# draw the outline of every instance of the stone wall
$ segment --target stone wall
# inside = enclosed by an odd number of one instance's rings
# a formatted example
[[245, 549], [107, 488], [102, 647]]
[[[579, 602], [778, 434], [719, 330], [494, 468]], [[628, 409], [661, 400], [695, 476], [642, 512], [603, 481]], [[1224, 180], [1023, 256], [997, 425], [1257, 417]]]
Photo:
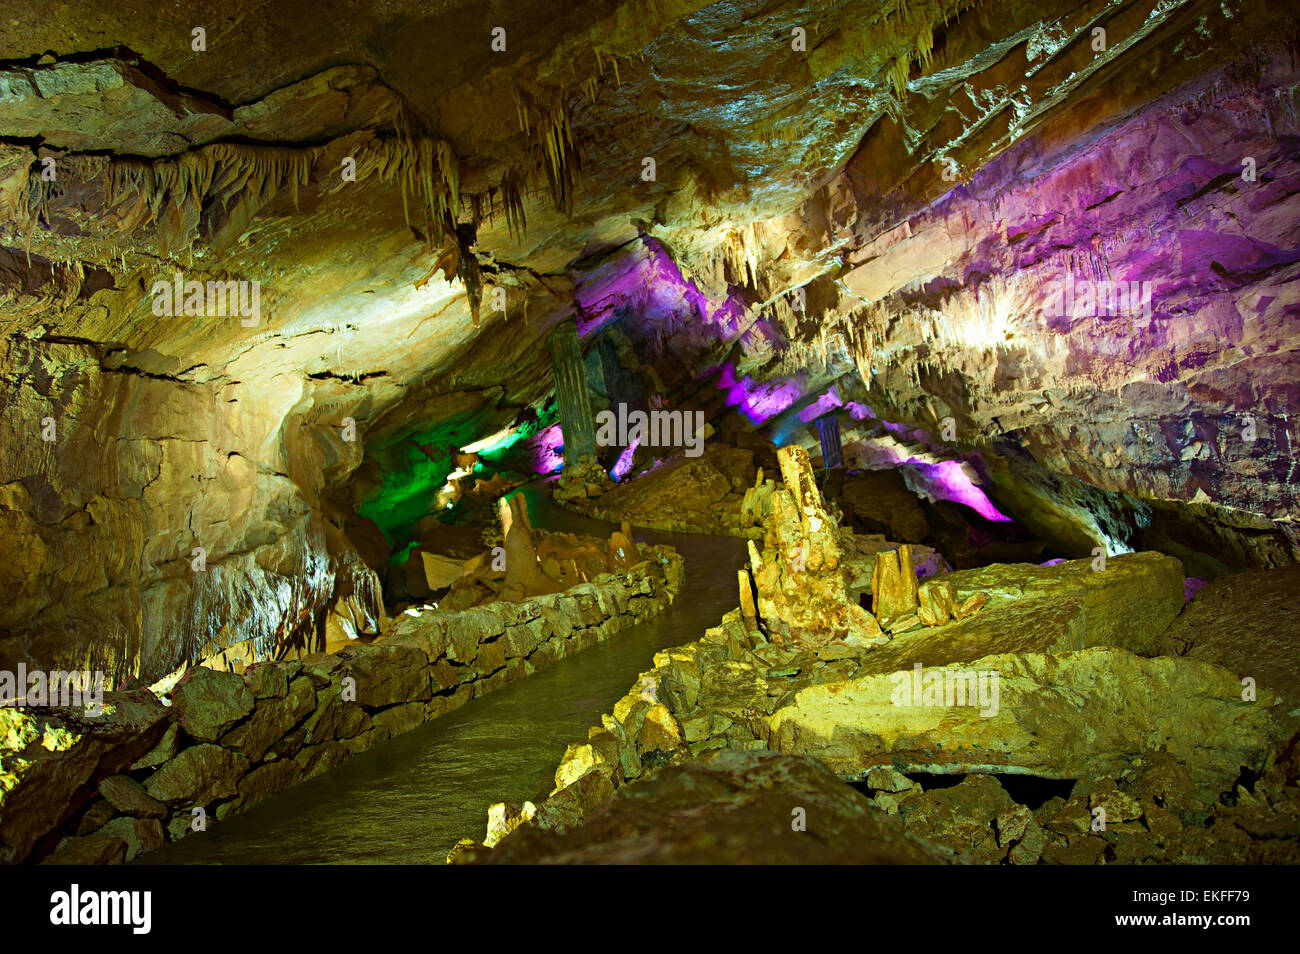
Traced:
[[348, 758], [660, 612], [679, 592], [685, 571], [681, 558], [670, 547], [642, 547], [646, 560], [627, 570], [520, 603], [500, 602], [457, 612], [407, 610], [378, 639], [333, 653], [257, 665], [239, 674], [199, 667], [192, 670], [173, 688], [169, 706], [146, 691], [105, 693], [104, 715], [95, 718], [80, 709], [0, 709], [0, 861], [47, 860], [52, 863], [110, 863], [124, 861], [210, 825], [285, 788], [325, 772]]

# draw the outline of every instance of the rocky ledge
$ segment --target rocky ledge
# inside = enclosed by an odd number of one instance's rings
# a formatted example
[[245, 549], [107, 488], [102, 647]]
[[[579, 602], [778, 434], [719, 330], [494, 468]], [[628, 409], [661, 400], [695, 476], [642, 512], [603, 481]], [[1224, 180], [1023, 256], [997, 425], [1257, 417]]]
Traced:
[[[848, 594], [836, 530], [795, 451], [783, 456], [787, 489], [774, 491], [762, 555], [750, 547], [758, 605], [739, 608], [696, 641], [655, 654], [652, 669], [561, 759], [551, 794], [535, 803], [494, 805], [484, 843], [464, 840], [450, 860], [566, 860], [600, 856], [597, 840], [611, 838], [610, 858], [635, 857], [643, 834], [627, 821], [631, 808], [681, 821], [687, 791], [695, 792], [697, 817], [723, 817], [738, 797], [701, 758], [718, 751], [811, 756], [840, 780], [861, 786], [882, 818], [951, 852], [948, 858], [989, 862], [1300, 861], [1300, 790], [1297, 786], [1300, 704], [1292, 685], [1273, 685], [1277, 661], [1296, 649], [1292, 634], [1267, 628], [1288, 581], [1281, 570], [1242, 576], [1206, 589], [1188, 604], [1180, 561], [1154, 552], [1046, 565], [1007, 564], [943, 574], [917, 587], [906, 548], [875, 557], [895, 570], [873, 580], [871, 613]], [[1200, 623], [1233, 619], [1233, 637], [1268, 632], [1261, 666], [1246, 666]], [[735, 843], [715, 841], [711, 861], [734, 861], [758, 843]], [[870, 621], [883, 624], [871, 640], [858, 637]], [[974, 601], [979, 609], [964, 615], [947, 611]], [[784, 857], [780, 842], [762, 847]], [[908, 612], [906, 627], [890, 623]]]

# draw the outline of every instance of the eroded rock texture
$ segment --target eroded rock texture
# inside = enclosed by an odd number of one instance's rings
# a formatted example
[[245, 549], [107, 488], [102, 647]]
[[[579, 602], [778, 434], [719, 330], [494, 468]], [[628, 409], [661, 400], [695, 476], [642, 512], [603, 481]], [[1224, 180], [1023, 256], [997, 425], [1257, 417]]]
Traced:
[[[474, 495], [492, 501], [502, 485], [473, 477], [480, 450], [518, 478], [559, 466], [548, 337], [574, 316], [598, 398], [699, 412], [725, 434], [759, 425], [779, 444], [815, 445], [815, 420], [837, 414], [849, 466], [903, 465], [928, 494], [1021, 522], [1064, 557], [1149, 548], [1179, 556], [1194, 576], [1294, 562], [1294, 464], [1297, 76], [1286, 10], [1254, 0], [1008, 2], [791, 2], [531, 3], [500, 10], [475, 4], [355, 3], [323, 15], [314, 3], [257, 1], [198, 25], [191, 11], [128, 0], [110, 5], [19, 5], [0, 25], [0, 663], [104, 669], [113, 685], [148, 683], [236, 643], [263, 657], [281, 646], [327, 642], [345, 617], [351, 633], [379, 633], [391, 558], [425, 542]], [[715, 528], [764, 519], [743, 513], [749, 468], [713, 460], [690, 507]], [[658, 448], [605, 447], [579, 494], [600, 499], [608, 471], [652, 465]], [[232, 300], [158, 306], [176, 278], [223, 286]], [[506, 51], [490, 50], [492, 26], [508, 30]], [[193, 27], [206, 27], [207, 47], [190, 46]]]

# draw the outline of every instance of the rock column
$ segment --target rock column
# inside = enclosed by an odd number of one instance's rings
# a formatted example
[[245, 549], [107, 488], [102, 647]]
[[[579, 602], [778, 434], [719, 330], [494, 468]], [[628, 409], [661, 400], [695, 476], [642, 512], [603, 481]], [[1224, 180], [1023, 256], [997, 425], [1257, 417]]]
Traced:
[[564, 456], [566, 469], [574, 465], [584, 456], [595, 457], [596, 449], [595, 442], [594, 419], [587, 388], [586, 373], [575, 319], [568, 319], [560, 324], [551, 335], [549, 342], [553, 372], [553, 379], [558, 405], [561, 431], [564, 441]]
[[816, 420], [824, 468], [842, 467], [844, 460], [838, 416], [832, 414]]

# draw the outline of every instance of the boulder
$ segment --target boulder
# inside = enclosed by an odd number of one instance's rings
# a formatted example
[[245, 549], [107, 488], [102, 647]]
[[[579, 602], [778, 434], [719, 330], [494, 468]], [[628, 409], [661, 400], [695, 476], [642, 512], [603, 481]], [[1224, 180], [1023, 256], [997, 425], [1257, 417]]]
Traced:
[[145, 818], [120, 816], [106, 823], [96, 834], [121, 839], [126, 845], [125, 861], [129, 861], [140, 855], [160, 848], [166, 841], [162, 822], [157, 818]]
[[316, 706], [316, 692], [309, 678], [299, 677], [293, 680], [283, 698], [270, 697], [259, 700], [250, 718], [222, 738], [222, 744], [239, 750], [254, 762], [259, 762], [274, 744], [310, 714]]
[[241, 803], [246, 806], [256, 803], [298, 782], [302, 776], [302, 766], [292, 759], [279, 759], [254, 769], [239, 782], [238, 793]]
[[126, 860], [128, 848], [127, 842], [122, 838], [107, 834], [96, 833], [86, 836], [66, 839], [53, 853], [40, 863], [44, 865], [61, 865], [76, 866], [120, 864]]
[[182, 750], [175, 758], [164, 764], [146, 780], [145, 787], [149, 795], [174, 807], [207, 806], [218, 799], [235, 796], [238, 783], [251, 766], [249, 760], [240, 754], [213, 744], [199, 744]]
[[172, 707], [181, 726], [193, 738], [202, 742], [213, 742], [253, 710], [255, 698], [242, 676], [203, 667], [195, 667], [185, 674], [172, 691]]
[[958, 571], [940, 578], [954, 586], [956, 602], [962, 604], [981, 592], [987, 599], [986, 613], [1007, 603], [1039, 599], [1059, 602], [1072, 597], [1080, 600], [1084, 646], [1102, 645], [1121, 646], [1140, 653], [1157, 653], [1160, 649], [1160, 637], [1178, 615], [1184, 604], [1184, 578], [1180, 561], [1156, 552], [1139, 552], [1107, 558], [1102, 570], [1094, 559], [1072, 560], [1050, 566], [1027, 564], [996, 564], [972, 570]]
[[428, 657], [418, 648], [380, 644], [354, 647], [346, 651], [351, 658], [345, 666], [345, 674], [356, 679], [356, 701], [363, 706], [377, 708], [401, 703], [427, 700], [431, 694], [428, 672]]
[[167, 814], [167, 806], [150, 796], [142, 784], [126, 775], [116, 775], [101, 780], [98, 786], [99, 792], [115, 809], [126, 815], [147, 818], [164, 818]]
[[1162, 637], [1162, 650], [1167, 654], [1185, 655], [1226, 668], [1241, 677], [1250, 677], [1285, 696], [1290, 707], [1300, 706], [1300, 668], [1295, 664], [1300, 655], [1300, 564], [1277, 569], [1250, 571], [1218, 578], [1199, 590]]
[[[1260, 770], [1285, 733], [1272, 712], [1273, 695], [1261, 689], [1258, 702], [1242, 701], [1242, 686], [1233, 674], [1211, 665], [1176, 657], [1145, 659], [1121, 649], [1098, 647], [1059, 654], [999, 655], [923, 672], [880, 673], [803, 688], [759, 726], [772, 749], [818, 757], [843, 778], [861, 778], [877, 765], [891, 765], [899, 770], [937, 773], [1012, 772], [1059, 778], [1118, 775], [1135, 759], [1164, 750], [1184, 765], [1197, 784], [1221, 790], [1230, 788], [1244, 767]], [[979, 696], [971, 692], [963, 706], [956, 691], [970, 675], [984, 674]]]

